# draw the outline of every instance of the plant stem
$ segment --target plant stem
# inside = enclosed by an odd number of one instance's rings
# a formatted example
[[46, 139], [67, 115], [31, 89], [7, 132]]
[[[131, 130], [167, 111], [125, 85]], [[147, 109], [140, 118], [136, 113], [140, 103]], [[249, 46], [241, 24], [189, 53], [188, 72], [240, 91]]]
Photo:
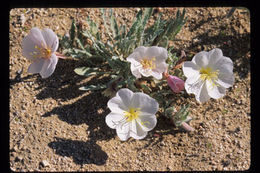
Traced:
[[195, 129], [187, 124], [186, 122], [182, 122], [181, 125], [182, 128], [187, 131], [194, 131]]

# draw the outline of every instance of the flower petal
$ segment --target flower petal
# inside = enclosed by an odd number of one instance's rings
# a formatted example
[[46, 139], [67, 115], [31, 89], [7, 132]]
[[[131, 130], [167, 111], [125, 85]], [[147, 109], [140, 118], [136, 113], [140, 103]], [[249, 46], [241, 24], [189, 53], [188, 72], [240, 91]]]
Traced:
[[116, 127], [120, 122], [121, 121], [124, 119], [124, 116], [121, 114], [110, 112], [112, 113], [110, 113], [106, 116], [105, 121], [108, 126], [113, 129], [117, 128]]
[[134, 59], [139, 62], [144, 58], [145, 58], [145, 53], [147, 49], [147, 48], [143, 46], [139, 46], [141, 47], [136, 48], [133, 53], [128, 56], [127, 60], [129, 61], [130, 59]]
[[234, 83], [234, 76], [232, 73], [231, 75], [227, 73], [226, 74], [224, 73], [220, 73], [218, 76], [218, 80], [215, 82], [218, 84], [226, 88], [227, 88], [231, 87]]
[[201, 103], [203, 103], [210, 99], [210, 97], [208, 93], [207, 86], [206, 88], [206, 83], [204, 82], [201, 86], [201, 87], [198, 93], [196, 94], [195, 95], [196, 100], [200, 102]]
[[185, 61], [182, 66], [182, 68], [184, 75], [188, 78], [193, 77], [195, 75], [199, 75], [199, 69], [200, 69], [194, 62], [190, 61]]
[[161, 63], [156, 63], [156, 69], [152, 70], [154, 71], [158, 71], [157, 72], [161, 73], [165, 72], [168, 66], [165, 62], [159, 62]]
[[150, 69], [139, 68], [139, 72], [145, 77], [148, 77], [152, 75], [152, 70]]
[[39, 58], [31, 64], [30, 65], [28, 68], [28, 73], [33, 73], [31, 74], [39, 73], [42, 69], [43, 65], [45, 62], [45, 60], [41, 58]]
[[193, 62], [198, 66], [201, 68], [202, 67], [204, 67], [208, 65], [209, 61], [208, 52], [204, 51], [198, 53], [193, 57], [192, 62]]
[[136, 121], [132, 121], [131, 123], [130, 132], [130, 136], [134, 138], [135, 139], [142, 139], [146, 137], [147, 133], [147, 131], [144, 131], [140, 125]]
[[194, 93], [196, 95], [199, 91], [201, 87], [201, 86], [203, 83], [200, 79], [200, 75], [194, 75], [194, 76], [187, 78], [185, 82], [185, 89], [187, 92], [188, 93]]
[[137, 121], [144, 131], [150, 131], [155, 127], [157, 123], [157, 119], [155, 115], [149, 114], [140, 114], [138, 118], [136, 119]]
[[50, 50], [53, 52], [55, 52], [57, 50], [59, 43], [59, 41], [57, 36], [51, 29], [45, 28], [47, 29], [43, 29], [41, 32], [43, 37], [45, 41], [47, 46], [52, 49]]
[[117, 96], [118, 96], [120, 97], [122, 102], [125, 106], [125, 107], [129, 108], [130, 104], [131, 106], [131, 101], [134, 94], [132, 91], [127, 88], [123, 88], [121, 89], [117, 92]]
[[52, 54], [50, 58], [45, 60], [41, 71], [40, 72], [40, 76], [41, 74], [42, 78], [46, 78], [50, 76], [51, 76], [54, 71], [56, 67], [56, 65], [58, 61], [58, 59], [56, 55], [54, 54]]
[[168, 55], [168, 53], [166, 49], [162, 47], [154, 46], [148, 48], [147, 49], [145, 53], [145, 57], [150, 59], [154, 57], [156, 58], [156, 62], [158, 63], [159, 62], [165, 61], [167, 59]]
[[158, 112], [159, 106], [159, 105], [157, 101], [146, 94], [139, 92], [136, 93], [135, 92], [132, 98], [131, 107], [136, 108], [140, 108], [140, 111], [144, 113], [152, 114], [156, 114], [157, 110]]
[[125, 111], [128, 109], [123, 103], [121, 99], [117, 94], [116, 96], [110, 99], [107, 104], [108, 108], [112, 111], [110, 112], [121, 114], [123, 115], [124, 114], [124, 110]]
[[29, 35], [28, 35], [32, 42], [34, 42], [37, 46], [41, 47], [43, 45], [41, 44], [46, 44], [45, 40], [42, 34], [40, 29], [36, 27], [35, 27], [31, 29]]
[[221, 86], [212, 86], [212, 84], [208, 81], [206, 81], [206, 85], [208, 93], [209, 96], [215, 99], [218, 99], [224, 96], [225, 94], [225, 88]]
[[130, 68], [133, 75], [137, 78], [141, 78], [141, 74], [139, 70], [142, 66], [140, 63], [134, 60], [132, 60]]
[[138, 52], [133, 52], [133, 53], [129, 55], [126, 59], [127, 61], [132, 63], [139, 62], [138, 60], [137, 62], [138, 58], [136, 57], [140, 56]]
[[120, 139], [120, 140], [125, 141], [130, 137], [130, 123], [126, 122], [124, 123], [122, 123], [116, 126], [116, 132], [118, 136]]
[[131, 106], [131, 101], [133, 94], [134, 93], [130, 90], [126, 88], [122, 88], [117, 92], [115, 97], [111, 98], [108, 102], [107, 105], [111, 111], [111, 112], [121, 114], [123, 115], [125, 111], [128, 111], [130, 104]]
[[38, 49], [35, 49], [35, 46], [41, 47], [46, 44], [44, 39], [41, 33], [41, 30], [35, 27], [31, 29], [29, 34], [25, 37], [23, 38], [22, 45], [22, 55], [31, 60], [35, 59], [34, 58], [32, 54], [33, 52], [37, 52], [38, 54]]
[[233, 74], [233, 61], [228, 57], [223, 57], [215, 64], [215, 68], [217, 71], [218, 69], [220, 73], [224, 73]]
[[151, 73], [152, 76], [158, 80], [162, 79], [162, 73], [161, 73], [157, 71], [152, 70]]
[[134, 51], [134, 52], [138, 52], [142, 57], [144, 56], [147, 49], [147, 47], [141, 46], [139, 47], [137, 47]]
[[208, 52], [209, 60], [209, 67], [214, 67], [215, 65], [223, 56], [222, 50], [218, 48], [216, 48]]

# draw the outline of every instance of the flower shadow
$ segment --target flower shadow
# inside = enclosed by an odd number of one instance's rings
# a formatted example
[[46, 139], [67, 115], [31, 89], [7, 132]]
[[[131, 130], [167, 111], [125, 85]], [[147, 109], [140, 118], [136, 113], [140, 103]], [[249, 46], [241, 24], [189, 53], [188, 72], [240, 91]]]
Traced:
[[77, 75], [74, 71], [75, 68], [83, 66], [87, 66], [86, 65], [83, 61], [79, 61], [74, 59], [65, 59], [67, 60], [60, 59], [58, 63], [54, 72], [50, 77], [46, 79], [42, 79], [39, 75], [35, 82], [39, 85], [36, 89], [36, 90], [40, 90], [41, 88], [41, 92], [35, 96], [37, 99], [42, 100], [48, 98], [52, 98], [57, 100], [66, 101], [70, 100], [79, 96], [84, 92], [79, 90], [79, 86], [82, 81], [86, 81], [86, 77]]
[[101, 165], [105, 164], [108, 157], [106, 153], [102, 150], [100, 146], [90, 141], [85, 142], [83, 141], [72, 140], [59, 138], [55, 138], [55, 141], [49, 143], [48, 146], [54, 150], [56, 154], [57, 154], [64, 157], [71, 157], [72, 155], [73, 160], [75, 163], [80, 165], [87, 164], [92, 164]]
[[71, 104], [63, 105], [56, 107], [50, 111], [42, 115], [42, 117], [46, 117], [54, 115], [58, 115], [59, 119], [72, 125], [79, 125], [84, 123], [88, 125], [87, 131], [89, 132], [89, 136], [88, 136], [91, 141], [104, 140], [108, 140], [114, 137], [115, 134], [107, 134], [107, 131], [109, 131], [109, 127], [105, 125], [105, 117], [109, 112], [106, 105], [108, 100], [109, 99], [104, 97], [101, 100], [102, 96], [100, 92], [93, 92], [88, 95], [83, 97], [75, 102]]
[[[21, 79], [21, 73], [20, 73], [16, 72], [16, 74], [15, 78], [11, 79], [9, 79], [9, 85], [11, 90], [12, 88], [15, 84], [22, 82], [26, 82], [24, 83], [28, 82], [31, 82], [30, 79], [35, 77], [36, 75], [37, 74], [32, 74], [25, 76], [27, 77], [22, 77]], [[22, 71], [21, 72], [24, 70], [22, 68]]]
[[108, 98], [102, 96], [101, 91], [82, 91], [78, 88], [89, 84], [97, 85], [101, 83], [101, 82], [106, 83], [109, 78], [104, 77], [100, 79], [99, 76], [93, 76], [89, 78], [77, 75], [74, 71], [75, 67], [87, 66], [81, 61], [68, 59], [59, 61], [54, 73], [47, 79], [43, 79], [38, 75], [35, 82], [39, 87], [35, 89], [41, 91], [36, 95], [36, 99], [41, 100], [49, 98], [57, 100], [57, 106], [46, 112], [41, 117], [47, 117], [55, 115], [61, 120], [71, 125], [87, 124], [88, 127], [86, 131], [88, 134], [88, 141], [76, 141], [58, 138], [56, 138], [57, 140], [48, 144], [50, 148], [54, 149], [55, 153], [61, 156], [72, 156], [75, 163], [80, 165], [87, 164], [95, 164], [100, 165], [105, 164], [108, 156], [105, 151], [102, 151], [100, 146], [96, 144], [96, 141], [101, 140], [108, 140], [114, 137], [116, 133], [106, 133], [109, 131], [109, 127], [105, 123], [105, 117], [108, 113], [107, 104]]
[[158, 118], [157, 119], [157, 123], [156, 127], [152, 131], [148, 133], [147, 137], [142, 140], [147, 141], [147, 143], [143, 146], [139, 148], [136, 149], [139, 151], [158, 145], [161, 145], [165, 137], [169, 135], [175, 136], [180, 133], [188, 133], [183, 130], [179, 129], [172, 124], [169, 120], [169, 119], [165, 117], [166, 116], [160, 114]]

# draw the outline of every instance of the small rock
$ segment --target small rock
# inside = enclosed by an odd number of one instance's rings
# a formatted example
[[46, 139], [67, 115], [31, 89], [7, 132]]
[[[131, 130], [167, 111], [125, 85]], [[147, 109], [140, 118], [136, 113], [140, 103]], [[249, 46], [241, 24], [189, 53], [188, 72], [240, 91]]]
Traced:
[[21, 25], [24, 26], [24, 24], [26, 21], [26, 16], [25, 18], [24, 14], [22, 14], [20, 15]]
[[230, 165], [231, 162], [228, 160], [222, 160], [222, 163], [223, 167], [228, 167], [226, 166]]
[[40, 162], [40, 165], [44, 167], [50, 167], [50, 165], [48, 161], [44, 160]]
[[18, 155], [15, 159], [15, 162], [22, 162], [23, 161], [23, 157], [19, 156]]
[[18, 151], [18, 146], [16, 144], [13, 148], [14, 151]]

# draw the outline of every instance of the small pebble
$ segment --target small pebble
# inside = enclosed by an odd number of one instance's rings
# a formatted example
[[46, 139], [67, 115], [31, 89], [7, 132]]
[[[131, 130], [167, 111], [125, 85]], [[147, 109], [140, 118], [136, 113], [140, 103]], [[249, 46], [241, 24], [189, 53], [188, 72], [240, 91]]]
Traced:
[[44, 167], [50, 167], [50, 165], [48, 161], [44, 160], [40, 162], [40, 165]]

